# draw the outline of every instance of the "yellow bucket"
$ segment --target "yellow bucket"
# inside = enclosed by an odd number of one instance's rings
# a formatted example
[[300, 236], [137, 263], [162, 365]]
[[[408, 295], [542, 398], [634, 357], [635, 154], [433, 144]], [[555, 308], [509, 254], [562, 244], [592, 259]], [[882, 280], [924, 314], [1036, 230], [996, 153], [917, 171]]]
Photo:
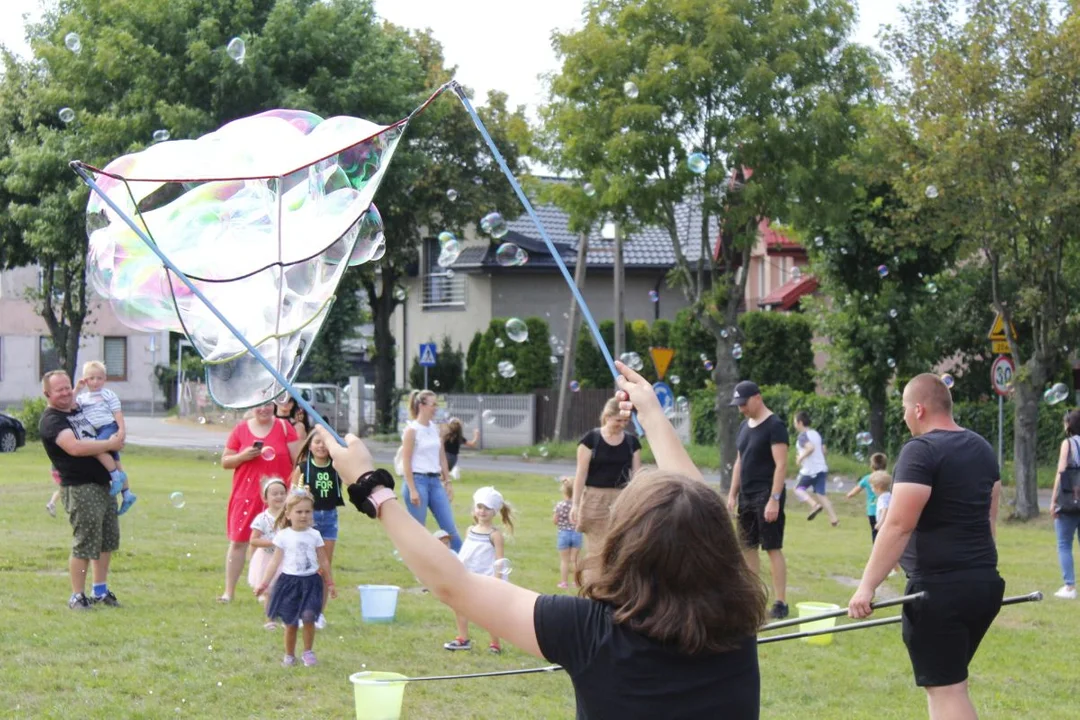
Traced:
[[[796, 605], [800, 618], [819, 615], [825, 612], [838, 610], [840, 606], [831, 603], [811, 602], [801, 602]], [[801, 632], [812, 631], [836, 627], [836, 616], [802, 624], [798, 625]], [[803, 642], [816, 645], [831, 645], [833, 638], [831, 633], [817, 636], [802, 638]]]
[[353, 683], [357, 720], [399, 720], [401, 715], [406, 676], [400, 674], [387, 672], [359, 672], [351, 675], [349, 679]]

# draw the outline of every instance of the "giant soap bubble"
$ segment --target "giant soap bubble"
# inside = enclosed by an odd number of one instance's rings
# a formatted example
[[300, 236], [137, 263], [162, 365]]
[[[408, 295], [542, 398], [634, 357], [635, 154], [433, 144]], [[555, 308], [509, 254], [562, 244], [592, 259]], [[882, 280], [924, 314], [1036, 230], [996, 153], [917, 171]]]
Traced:
[[[235, 121], [199, 139], [158, 142], [139, 152], [118, 158], [101, 170], [90, 168], [104, 193], [145, 231], [167, 258], [194, 283], [219, 311], [289, 382], [293, 381], [325, 319], [344, 269], [380, 258], [385, 249], [382, 220], [372, 200], [403, 131], [404, 123], [384, 126], [353, 117], [323, 118], [301, 110], [273, 110]], [[94, 290], [109, 302], [118, 318], [133, 329], [148, 331], [169, 330], [186, 333], [206, 363], [209, 388], [217, 404], [237, 408], [261, 404], [284, 390], [231, 332], [162, 262], [95, 192], [87, 207], [89, 239], [88, 278]]]

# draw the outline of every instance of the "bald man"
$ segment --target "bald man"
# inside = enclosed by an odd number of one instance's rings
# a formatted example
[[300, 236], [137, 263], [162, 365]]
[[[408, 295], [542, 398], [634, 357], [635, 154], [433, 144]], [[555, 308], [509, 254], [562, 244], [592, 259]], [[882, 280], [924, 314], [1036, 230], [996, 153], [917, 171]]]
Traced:
[[855, 619], [870, 616], [873, 594], [899, 559], [907, 575], [906, 595], [926, 590], [926, 598], [904, 606], [902, 628], [917, 685], [926, 689], [931, 720], [965, 720], [978, 718], [967, 692], [968, 666], [979, 644], [1000, 609], [1005, 584], [997, 572], [996, 521], [1000, 490], [1000, 473], [992, 447], [983, 437], [954, 423], [950, 391], [935, 374], [922, 374], [909, 381], [903, 393], [904, 420], [913, 436], [902, 449], [893, 472], [892, 501], [857, 590], [849, 602], [849, 615]]

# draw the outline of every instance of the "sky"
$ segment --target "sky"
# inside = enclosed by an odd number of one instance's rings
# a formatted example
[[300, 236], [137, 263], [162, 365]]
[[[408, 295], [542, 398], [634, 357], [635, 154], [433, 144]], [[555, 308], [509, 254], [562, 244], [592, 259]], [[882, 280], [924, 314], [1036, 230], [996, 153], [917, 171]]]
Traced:
[[[446, 64], [458, 67], [456, 80], [476, 91], [477, 101], [483, 102], [489, 89], [497, 89], [508, 93], [511, 107], [523, 104], [528, 107], [530, 116], [535, 118], [535, 109], [547, 97], [539, 76], [559, 70], [559, 66], [550, 42], [552, 32], [569, 30], [579, 26], [582, 0], [543, 0], [539, 2], [508, 3], [503, 0], [375, 0], [376, 11], [384, 18], [398, 25], [413, 28], [429, 28], [443, 45]], [[29, 49], [23, 39], [23, 14], [37, 12], [40, 0], [0, 0], [0, 43], [21, 54], [29, 54]], [[882, 24], [898, 22], [900, 0], [856, 0], [861, 12], [855, 40], [876, 47], [875, 35]]]

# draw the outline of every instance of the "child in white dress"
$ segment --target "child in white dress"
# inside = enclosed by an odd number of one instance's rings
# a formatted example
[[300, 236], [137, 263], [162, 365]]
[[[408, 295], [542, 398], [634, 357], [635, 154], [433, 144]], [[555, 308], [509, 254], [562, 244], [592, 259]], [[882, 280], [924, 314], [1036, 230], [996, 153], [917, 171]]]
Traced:
[[[269, 477], [263, 480], [261, 487], [263, 499], [267, 506], [265, 510], [257, 515], [251, 524], [252, 531], [249, 543], [253, 549], [249, 564], [248, 583], [253, 588], [259, 584], [266, 568], [274, 554], [273, 540], [276, 534], [276, 522], [284, 506], [288, 490], [283, 479], [275, 477]], [[273, 581], [277, 579], [275, 575], [266, 591], [258, 596], [258, 601], [265, 606], [273, 587]], [[276, 624], [272, 621], [267, 621], [264, 626], [267, 629], [276, 629]]]

